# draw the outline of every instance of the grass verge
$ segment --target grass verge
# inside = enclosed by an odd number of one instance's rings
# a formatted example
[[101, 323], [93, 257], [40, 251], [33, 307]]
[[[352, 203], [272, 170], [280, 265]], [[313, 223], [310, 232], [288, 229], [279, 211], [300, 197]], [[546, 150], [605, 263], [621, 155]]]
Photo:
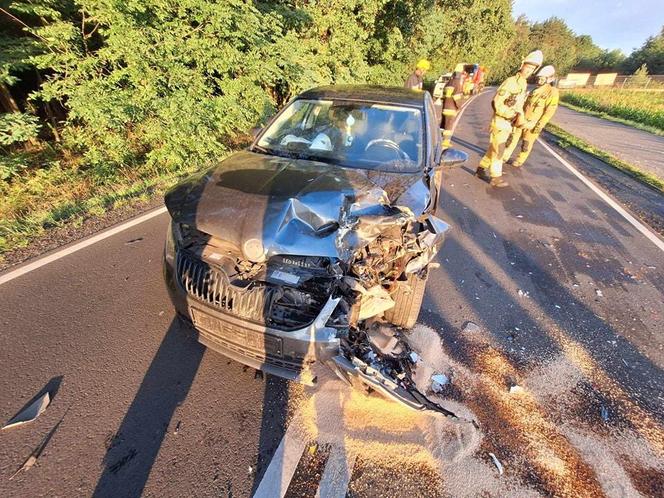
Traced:
[[635, 121], [614, 116], [605, 112], [596, 111], [583, 107], [578, 106], [568, 102], [561, 102], [562, 105], [572, 110], [621, 124], [628, 126], [660, 136], [664, 136], [664, 130]]
[[27, 246], [31, 242], [43, 236], [51, 229], [66, 226], [79, 227], [87, 218], [103, 216], [114, 209], [138, 204], [160, 196], [180, 179], [200, 169], [191, 165], [185, 165], [173, 171], [158, 171], [142, 166], [93, 174], [83, 166], [77, 166], [75, 158], [64, 158], [58, 154], [56, 160], [52, 154], [37, 154], [29, 160], [34, 164], [41, 163], [40, 168], [30, 167], [21, 175], [0, 182], [0, 263], [4, 259], [3, 254]]
[[657, 190], [664, 193], [664, 181], [660, 179], [656, 176], [642, 171], [636, 167], [619, 159], [614, 156], [595, 147], [581, 139], [571, 134], [557, 126], [550, 123], [546, 126], [546, 130], [559, 139], [559, 145], [564, 148], [572, 146], [584, 152], [594, 156], [615, 168], [627, 174]]

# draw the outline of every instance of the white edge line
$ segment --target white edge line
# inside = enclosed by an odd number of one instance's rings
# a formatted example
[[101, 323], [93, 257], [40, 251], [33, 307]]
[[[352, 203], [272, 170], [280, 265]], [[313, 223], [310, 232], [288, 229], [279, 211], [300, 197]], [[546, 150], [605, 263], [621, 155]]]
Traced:
[[335, 446], [329, 455], [315, 498], [342, 498], [346, 496], [355, 461], [355, 455], [349, 455], [343, 447]]
[[608, 204], [640, 232], [644, 235], [661, 250], [664, 251], [664, 242], [654, 233], [623, 208], [613, 199], [593, 183], [556, 152], [540, 138], [536, 140], [550, 153], [571, 172], [602, 199]]
[[252, 498], [283, 498], [288, 488], [306, 446], [306, 442], [298, 435], [293, 427], [295, 423], [300, 423], [299, 417], [296, 415], [291, 422], [280, 442]]
[[40, 258], [32, 262], [4, 274], [0, 275], [0, 285], [4, 284], [41, 267], [78, 251], [105, 239], [113, 236], [132, 227], [142, 223], [162, 214], [167, 211], [165, 207], [161, 207], [145, 214], [106, 230], [65, 248], [54, 253]]

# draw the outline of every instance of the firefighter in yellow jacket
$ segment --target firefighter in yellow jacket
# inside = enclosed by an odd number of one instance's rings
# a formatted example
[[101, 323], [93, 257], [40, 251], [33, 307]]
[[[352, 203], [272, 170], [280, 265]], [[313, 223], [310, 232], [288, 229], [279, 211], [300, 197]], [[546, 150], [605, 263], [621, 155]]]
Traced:
[[539, 49], [527, 55], [522, 62], [521, 68], [517, 74], [505, 80], [498, 89], [492, 103], [494, 112], [490, 128], [490, 145], [485, 155], [480, 162], [476, 175], [484, 180], [488, 180], [493, 187], [505, 187], [510, 185], [502, 179], [502, 171], [503, 157], [505, 145], [511, 134], [514, 126], [522, 126], [525, 122], [523, 114], [523, 107], [527, 92], [527, 79], [539, 68], [543, 60], [543, 54]]
[[555, 75], [555, 70], [553, 66], [549, 65], [542, 68], [537, 74], [537, 87], [527, 96], [524, 106], [525, 125], [521, 127], [515, 127], [507, 143], [503, 158], [505, 162], [509, 160], [521, 139], [521, 149], [516, 159], [510, 163], [514, 167], [519, 167], [523, 165], [529, 155], [536, 140], [546, 125], [555, 113], [559, 102], [559, 90], [550, 83]]

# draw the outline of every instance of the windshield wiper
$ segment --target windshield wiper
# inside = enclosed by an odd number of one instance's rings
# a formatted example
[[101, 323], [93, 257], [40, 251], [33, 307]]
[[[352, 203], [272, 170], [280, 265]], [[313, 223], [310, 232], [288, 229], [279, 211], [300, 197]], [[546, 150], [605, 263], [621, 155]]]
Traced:
[[251, 151], [254, 152], [256, 152], [264, 154], [273, 155], [273, 152], [272, 152], [266, 148], [256, 144], [251, 147]]

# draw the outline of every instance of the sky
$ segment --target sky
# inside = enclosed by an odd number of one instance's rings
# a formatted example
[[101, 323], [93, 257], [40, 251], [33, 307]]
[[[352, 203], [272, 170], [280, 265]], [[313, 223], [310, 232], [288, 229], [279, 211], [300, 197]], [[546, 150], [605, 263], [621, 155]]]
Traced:
[[648, 37], [658, 34], [664, 24], [664, 0], [514, 0], [513, 13], [515, 17], [523, 13], [532, 21], [541, 21], [552, 16], [561, 17], [575, 33], [590, 35], [598, 46], [608, 49], [621, 49], [627, 56], [634, 49], [640, 47]]

